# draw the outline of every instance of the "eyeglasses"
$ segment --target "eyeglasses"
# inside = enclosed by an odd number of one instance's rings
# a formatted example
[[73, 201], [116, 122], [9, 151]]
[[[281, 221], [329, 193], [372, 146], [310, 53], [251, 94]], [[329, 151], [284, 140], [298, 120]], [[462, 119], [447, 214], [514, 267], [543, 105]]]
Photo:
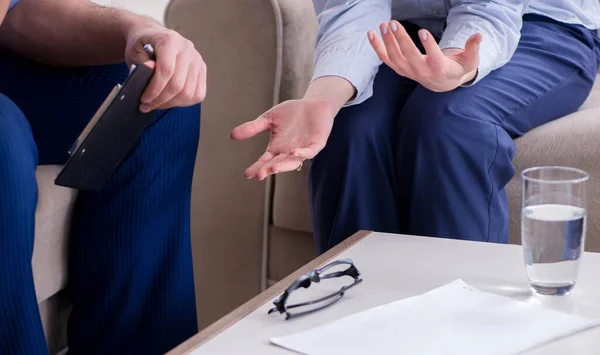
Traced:
[[[281, 314], [285, 314], [287, 319], [315, 312], [334, 304], [342, 298], [347, 290], [362, 282], [359, 271], [350, 259], [343, 259], [334, 261], [300, 277], [294, 282], [277, 298], [273, 302], [275, 307], [269, 310], [268, 314], [278, 311]], [[342, 287], [337, 291], [314, 300], [295, 304], [286, 305], [291, 293], [301, 288], [306, 288], [310, 287], [312, 283], [318, 283], [322, 280], [343, 277], [347, 276], [353, 279], [352, 283]], [[287, 310], [301, 307], [311, 308], [309, 309], [295, 313], [291, 313]], [[348, 266], [341, 271], [333, 271], [332, 268]], [[315, 305], [317, 307], [307, 307]]]

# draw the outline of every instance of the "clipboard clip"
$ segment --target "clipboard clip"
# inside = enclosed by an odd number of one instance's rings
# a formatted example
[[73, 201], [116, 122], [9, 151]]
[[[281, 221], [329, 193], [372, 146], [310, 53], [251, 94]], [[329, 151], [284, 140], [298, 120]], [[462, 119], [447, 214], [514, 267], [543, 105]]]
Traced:
[[[143, 50], [147, 53], [150, 59], [151, 60], [155, 61], [156, 59], [155, 52], [153, 46], [149, 44], [147, 44], [143, 46]], [[136, 65], [135, 64], [130, 66], [129, 73], [131, 74], [136, 67]]]

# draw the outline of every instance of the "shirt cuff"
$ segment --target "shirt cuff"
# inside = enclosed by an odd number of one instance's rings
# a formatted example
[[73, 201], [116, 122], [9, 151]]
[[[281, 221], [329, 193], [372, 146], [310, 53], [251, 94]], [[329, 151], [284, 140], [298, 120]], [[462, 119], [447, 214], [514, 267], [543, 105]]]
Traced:
[[[371, 56], [362, 56], [347, 52], [339, 51], [330, 51], [319, 55], [316, 61], [311, 83], [318, 78], [329, 76], [335, 76], [343, 78], [347, 80], [353, 85], [356, 90], [356, 94], [354, 98], [346, 103], [343, 107], [357, 105], [369, 99], [373, 94], [373, 81], [378, 70], [378, 66]], [[369, 68], [367, 63], [374, 63], [373, 68]]]
[[[488, 75], [492, 71], [500, 67], [503, 63], [498, 63], [496, 59], [501, 57], [497, 46], [490, 37], [483, 34], [484, 36], [480, 45], [480, 50], [479, 55], [480, 59], [480, 63], [478, 67], [478, 71], [475, 78], [462, 86], [466, 87], [474, 85]], [[450, 35], [445, 34], [440, 41], [439, 45], [442, 50], [455, 48], [464, 50], [467, 40], [473, 35], [481, 31], [478, 31], [472, 28], [463, 28], [455, 31]]]

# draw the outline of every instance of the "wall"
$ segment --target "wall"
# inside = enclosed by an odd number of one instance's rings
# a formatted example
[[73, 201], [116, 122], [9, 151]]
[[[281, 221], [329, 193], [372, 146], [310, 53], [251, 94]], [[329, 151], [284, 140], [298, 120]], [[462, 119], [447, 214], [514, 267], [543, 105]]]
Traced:
[[162, 23], [163, 23], [163, 16], [164, 12], [169, 0], [93, 0], [93, 2], [103, 5], [116, 7], [126, 9], [133, 12], [149, 16], [153, 18]]

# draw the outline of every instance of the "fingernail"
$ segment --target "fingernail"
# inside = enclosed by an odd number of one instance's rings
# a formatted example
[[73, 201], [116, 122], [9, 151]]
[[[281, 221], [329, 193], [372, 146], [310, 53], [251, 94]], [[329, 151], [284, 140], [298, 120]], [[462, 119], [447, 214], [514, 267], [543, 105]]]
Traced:
[[426, 41], [428, 38], [427, 32], [423, 30], [421, 30], [420, 32], [419, 30], [419, 35], [422, 41]]
[[142, 104], [141, 106], [140, 104], [140, 110], [142, 113], [146, 113], [150, 111], [151, 110], [151, 106], [146, 104]]
[[374, 40], [374, 36], [372, 32], [368, 32], [368, 36], [369, 40], [372, 40], [370, 41]]
[[381, 30], [383, 35], [386, 35], [388, 31], [388, 29], [386, 25], [384, 24], [382, 25], [381, 26]]
[[393, 32], [397, 32], [398, 28], [397, 24], [394, 22], [393, 21], [390, 25], [391, 28]]

